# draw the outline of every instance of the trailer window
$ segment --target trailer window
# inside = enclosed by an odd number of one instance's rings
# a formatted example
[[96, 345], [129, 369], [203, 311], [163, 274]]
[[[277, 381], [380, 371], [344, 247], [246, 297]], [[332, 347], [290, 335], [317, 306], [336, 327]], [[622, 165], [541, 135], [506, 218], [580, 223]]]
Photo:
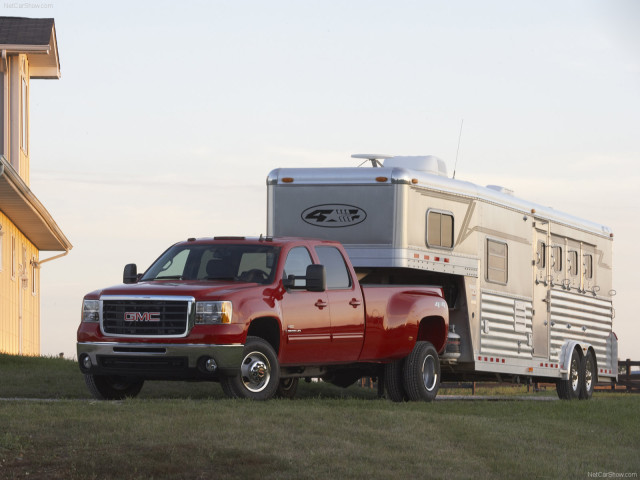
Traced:
[[562, 246], [553, 246], [551, 252], [551, 266], [555, 272], [561, 272], [563, 268], [562, 255]]
[[546, 251], [547, 247], [544, 241], [538, 241], [537, 245], [536, 260], [536, 264], [537, 268], [542, 270], [546, 268]]
[[486, 274], [486, 280], [489, 282], [503, 284], [507, 284], [508, 274], [508, 247], [506, 243], [493, 240], [487, 238], [487, 248], [486, 263], [487, 267]]
[[427, 229], [426, 242], [428, 247], [436, 247], [453, 248], [453, 215], [446, 213], [431, 210], [427, 212]]
[[568, 269], [571, 276], [577, 276], [579, 272], [578, 257], [578, 252], [574, 250], [568, 252], [567, 262], [568, 264]]
[[584, 279], [592, 279], [593, 277], [593, 259], [592, 255], [588, 254], [583, 255]]
[[325, 266], [326, 272], [327, 289], [345, 289], [350, 288], [352, 284], [350, 276], [344, 260], [339, 250], [334, 247], [316, 247], [316, 252], [320, 260], [321, 264]]

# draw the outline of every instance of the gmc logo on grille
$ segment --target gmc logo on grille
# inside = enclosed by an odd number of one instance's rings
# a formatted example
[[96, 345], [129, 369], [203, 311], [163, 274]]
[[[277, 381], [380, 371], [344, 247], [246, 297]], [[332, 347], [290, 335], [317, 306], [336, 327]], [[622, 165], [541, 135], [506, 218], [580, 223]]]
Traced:
[[160, 322], [160, 312], [125, 312], [124, 316], [124, 320], [128, 322]]

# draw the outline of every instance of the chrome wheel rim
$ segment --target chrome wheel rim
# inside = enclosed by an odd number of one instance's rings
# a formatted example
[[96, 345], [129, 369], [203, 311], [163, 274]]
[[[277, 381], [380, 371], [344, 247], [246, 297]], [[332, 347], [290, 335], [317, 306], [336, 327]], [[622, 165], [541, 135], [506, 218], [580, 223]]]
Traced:
[[422, 377], [424, 385], [427, 391], [432, 391], [435, 387], [437, 382], [438, 376], [436, 368], [435, 358], [431, 355], [428, 355], [424, 360], [422, 367]]
[[585, 386], [587, 391], [590, 391], [592, 386], [593, 376], [593, 363], [591, 358], [590, 356], [587, 360], [585, 371]]
[[578, 389], [579, 381], [578, 362], [576, 358], [573, 358], [571, 364], [570, 380], [572, 389], [573, 391], [577, 391]]
[[270, 364], [268, 359], [263, 353], [256, 351], [246, 354], [241, 366], [241, 377], [244, 387], [251, 392], [255, 393], [260, 392], [266, 388], [270, 380]]

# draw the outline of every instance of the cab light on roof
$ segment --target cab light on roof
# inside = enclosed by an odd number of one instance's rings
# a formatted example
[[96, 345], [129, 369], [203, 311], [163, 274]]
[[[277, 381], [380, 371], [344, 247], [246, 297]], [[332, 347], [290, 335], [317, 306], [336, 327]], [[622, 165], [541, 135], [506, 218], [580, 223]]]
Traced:
[[294, 181], [295, 180], [291, 177], [284, 177], [283, 179], [282, 177], [282, 182], [285, 183], [293, 183]]
[[383, 183], [388, 181], [388, 177], [380, 176], [378, 178], [377, 176], [375, 180], [378, 182], [382, 182]]
[[413, 177], [411, 181], [413, 185], [414, 184], [418, 184], [419, 183], [418, 179], [414, 178]]

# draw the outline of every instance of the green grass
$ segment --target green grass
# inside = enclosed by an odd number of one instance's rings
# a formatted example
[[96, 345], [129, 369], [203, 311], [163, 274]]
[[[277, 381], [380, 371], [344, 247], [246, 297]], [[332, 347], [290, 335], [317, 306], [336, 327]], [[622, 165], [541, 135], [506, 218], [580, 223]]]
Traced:
[[94, 479], [303, 479], [326, 478], [346, 479], [431, 478], [589, 478], [589, 472], [640, 473], [640, 395], [602, 393], [587, 402], [452, 401], [396, 404], [376, 397], [374, 390], [355, 387], [344, 390], [325, 385], [302, 385], [299, 399], [258, 402], [224, 399], [218, 385], [164, 382], [148, 383], [139, 398], [120, 402], [99, 402], [90, 400], [76, 363], [58, 359], [0, 357], [0, 397], [60, 398], [56, 401], [0, 400], [0, 478]]

